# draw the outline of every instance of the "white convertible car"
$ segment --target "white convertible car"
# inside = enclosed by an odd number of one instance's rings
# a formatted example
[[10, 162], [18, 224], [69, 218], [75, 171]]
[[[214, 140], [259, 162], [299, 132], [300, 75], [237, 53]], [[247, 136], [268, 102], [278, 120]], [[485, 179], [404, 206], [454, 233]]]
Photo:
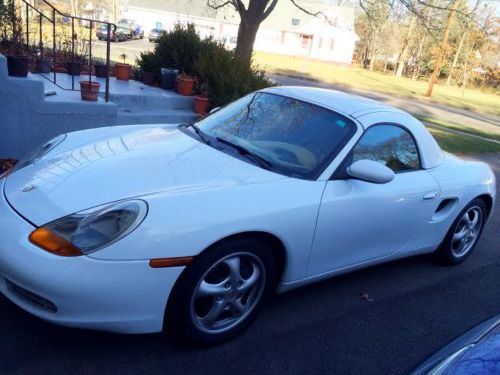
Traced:
[[433, 252], [445, 263], [458, 264], [472, 252], [492, 211], [496, 193], [494, 173], [485, 163], [464, 161], [442, 151], [422, 123], [403, 111], [366, 99], [334, 91], [296, 87], [275, 87], [250, 94], [192, 124], [109, 127], [66, 134], [53, 139], [22, 160], [0, 180], [0, 290], [15, 304], [43, 319], [64, 325], [128, 333], [166, 332], [178, 338], [205, 345], [221, 342], [237, 335], [256, 317], [266, 296], [363, 267], [404, 257]]

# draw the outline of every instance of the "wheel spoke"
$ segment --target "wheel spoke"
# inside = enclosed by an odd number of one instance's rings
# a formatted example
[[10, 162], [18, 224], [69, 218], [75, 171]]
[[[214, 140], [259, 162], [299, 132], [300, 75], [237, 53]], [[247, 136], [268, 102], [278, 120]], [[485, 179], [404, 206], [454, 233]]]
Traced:
[[246, 310], [246, 306], [242, 303], [241, 299], [238, 299], [231, 301], [231, 309], [236, 316], [240, 316], [244, 314]]
[[259, 279], [260, 277], [260, 272], [259, 268], [252, 264], [253, 270], [252, 274], [247, 278], [246, 279], [242, 278], [241, 280], [242, 284], [236, 288], [240, 292], [245, 292], [252, 288]]
[[217, 319], [221, 314], [224, 310], [224, 302], [220, 301], [214, 301], [212, 306], [208, 313], [200, 319], [201, 322], [206, 325], [211, 326], [217, 321]]
[[468, 230], [467, 227], [463, 227], [459, 232], [456, 232], [453, 236], [453, 241], [461, 241], [466, 235]]
[[238, 284], [241, 280], [242, 279], [240, 269], [240, 257], [237, 256], [226, 260], [225, 263], [229, 266], [230, 272], [229, 279], [231, 284], [234, 285], [238, 285]]
[[470, 225], [473, 227], [475, 227], [478, 223], [479, 219], [479, 215], [477, 211], [473, 210], [475, 211], [473, 211], [474, 215], [473, 219], [470, 221]]
[[459, 245], [458, 246], [456, 250], [455, 249], [455, 254], [458, 256], [462, 255], [463, 250], [466, 245], [465, 237], [459, 241], [458, 242]]
[[469, 215], [469, 211], [468, 211], [463, 215], [462, 220], [465, 221], [465, 222], [468, 227], [471, 223], [471, 221]]
[[214, 284], [208, 283], [204, 280], [203, 279], [198, 288], [197, 295], [198, 297], [209, 296], [220, 295], [227, 291], [226, 290], [224, 286], [224, 285], [228, 280], [228, 279], [221, 282], [222, 283]]

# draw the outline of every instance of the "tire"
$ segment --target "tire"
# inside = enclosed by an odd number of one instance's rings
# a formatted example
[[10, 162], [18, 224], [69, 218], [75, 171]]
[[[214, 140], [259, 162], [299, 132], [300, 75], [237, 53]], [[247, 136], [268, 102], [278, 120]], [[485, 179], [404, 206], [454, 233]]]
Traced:
[[265, 242], [252, 238], [233, 238], [219, 242], [196, 257], [180, 276], [170, 296], [165, 315], [164, 331], [176, 341], [191, 345], [204, 346], [211, 346], [230, 340], [246, 329], [258, 315], [266, 298], [273, 292], [277, 281], [277, 264], [273, 249]]
[[462, 210], [453, 223], [447, 233], [445, 238], [436, 252], [437, 258], [442, 264], [449, 265], [455, 265], [461, 263], [471, 254], [480, 238], [485, 222], [487, 214], [487, 209], [484, 201], [480, 199], [474, 199]]

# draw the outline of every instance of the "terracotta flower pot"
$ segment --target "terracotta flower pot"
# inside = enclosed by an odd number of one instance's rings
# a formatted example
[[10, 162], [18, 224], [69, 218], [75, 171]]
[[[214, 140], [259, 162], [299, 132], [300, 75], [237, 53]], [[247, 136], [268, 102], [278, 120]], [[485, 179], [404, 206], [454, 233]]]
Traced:
[[196, 81], [196, 79], [192, 77], [188, 76], [178, 76], [178, 82], [177, 86], [179, 94], [183, 95], [184, 96], [192, 96], [194, 93], [194, 88]]
[[195, 101], [194, 102], [194, 109], [196, 114], [200, 116], [205, 116], [208, 112], [210, 105], [210, 101], [208, 97], [204, 95], [198, 95], [194, 97]]
[[120, 80], [127, 81], [130, 79], [131, 70], [131, 66], [129, 64], [117, 63], [115, 65], [115, 73], [116, 79]]
[[84, 81], [80, 81], [81, 98], [85, 101], [97, 101], [98, 99], [99, 90], [100, 86], [100, 83], [96, 82]]
[[154, 85], [156, 81], [155, 76], [155, 74], [150, 72], [142, 72], [142, 80], [144, 84], [149, 85]]

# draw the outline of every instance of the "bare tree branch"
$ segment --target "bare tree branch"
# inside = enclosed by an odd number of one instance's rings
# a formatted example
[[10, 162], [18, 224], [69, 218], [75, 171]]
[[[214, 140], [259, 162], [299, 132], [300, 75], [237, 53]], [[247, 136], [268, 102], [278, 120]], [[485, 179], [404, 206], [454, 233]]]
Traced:
[[275, 8], [277, 4], [278, 0], [272, 0], [271, 4], [268, 7], [263, 13], [262, 18], [262, 20], [266, 19], [272, 12]]
[[233, 1], [229, 0], [221, 4], [217, 5], [218, 2], [214, 1], [212, 2], [209, 0], [207, 0], [207, 5], [211, 8], [216, 10], [226, 6], [226, 5], [230, 5], [230, 4], [234, 6], [234, 5]]

